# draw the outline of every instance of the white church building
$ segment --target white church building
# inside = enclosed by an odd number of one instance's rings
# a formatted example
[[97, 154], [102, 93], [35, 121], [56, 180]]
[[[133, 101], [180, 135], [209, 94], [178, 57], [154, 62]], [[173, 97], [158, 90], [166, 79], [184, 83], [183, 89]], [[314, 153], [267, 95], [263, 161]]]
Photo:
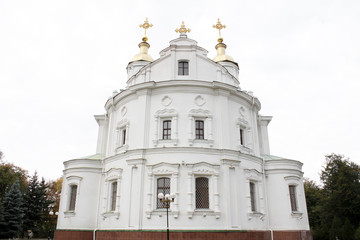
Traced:
[[[243, 91], [239, 86], [239, 68], [234, 59], [225, 53], [226, 47], [220, 35], [216, 46], [217, 54], [214, 59], [209, 59], [207, 50], [197, 45], [196, 41], [187, 37], [188, 30], [183, 23], [178, 30], [180, 37], [170, 41], [170, 45], [160, 52], [160, 57], [154, 61], [148, 53], [149, 45], [146, 35], [139, 45], [140, 51], [127, 66], [127, 88], [116, 92], [105, 102], [105, 114], [94, 116], [99, 126], [96, 155], [64, 161], [63, 185], [55, 240], [119, 239], [123, 240], [154, 239], [166, 239], [167, 213], [164, 203], [158, 199], [158, 194], [170, 194], [174, 201], [169, 204], [168, 215], [171, 239], [248, 239], [279, 240], [284, 239], [311, 240], [303, 184], [302, 162], [270, 155], [268, 127], [272, 117], [260, 115], [261, 103], [251, 92]], [[141, 25], [145, 30], [152, 26], [147, 20]], [[220, 31], [224, 27], [219, 21], [214, 27]]]

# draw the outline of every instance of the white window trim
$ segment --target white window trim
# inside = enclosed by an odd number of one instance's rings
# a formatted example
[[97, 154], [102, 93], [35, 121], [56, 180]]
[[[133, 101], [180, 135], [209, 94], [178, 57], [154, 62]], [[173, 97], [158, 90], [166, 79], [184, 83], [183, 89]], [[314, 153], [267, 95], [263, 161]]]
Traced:
[[[103, 218], [104, 219], [108, 217], [115, 216], [117, 220], [120, 216], [120, 200], [121, 196], [120, 192], [121, 188], [122, 170], [121, 168], [110, 168], [105, 174], [105, 188], [103, 200], [102, 214]], [[111, 210], [111, 204], [112, 198], [111, 200], [112, 190], [112, 184], [113, 182], [117, 182], [117, 183], [116, 206], [114, 211]]]
[[[204, 143], [211, 147], [213, 147], [214, 139], [213, 141], [212, 124], [212, 115], [210, 111], [201, 109], [191, 109], [188, 114], [189, 120], [189, 136], [188, 143], [189, 141], [189, 146], [193, 146], [196, 143]], [[195, 139], [195, 121], [197, 120], [203, 120], [204, 122], [204, 139]]]
[[[219, 200], [218, 184], [219, 180], [219, 172], [220, 166], [211, 164], [204, 162], [193, 164], [186, 164], [188, 171], [188, 178], [187, 182], [188, 186], [188, 199], [187, 203], [188, 207], [187, 212], [188, 218], [193, 218], [193, 215], [202, 215], [203, 217], [210, 216], [215, 216], [216, 219], [220, 218], [221, 213], [220, 209]], [[195, 179], [199, 177], [205, 177], [209, 179], [209, 209], [196, 209], [195, 188]]]
[[[116, 152], [118, 153], [127, 151], [129, 144], [128, 146], [129, 136], [129, 122], [127, 119], [123, 119], [117, 124], [116, 131]], [[123, 130], [126, 130], [125, 143], [124, 145], [123, 143]]]
[[[191, 70], [190, 61], [189, 59], [179, 59], [177, 62], [175, 77], [176, 75], [176, 79], [186, 79], [190, 78], [191, 74]], [[188, 64], [188, 75], [180, 75], [178, 74], [179, 68], [179, 63], [181, 62], [187, 62]]]
[[[247, 121], [243, 118], [239, 118], [236, 120], [237, 136], [237, 141], [239, 150], [246, 153], [252, 153], [250, 137], [251, 137], [251, 129], [249, 126], [248, 121]], [[240, 129], [243, 129], [243, 134], [244, 132], [243, 139], [243, 144], [241, 144]]]
[[[247, 210], [248, 220], [250, 220], [255, 217], [256, 218], [260, 218], [262, 221], [265, 215], [265, 202], [263, 188], [263, 184], [262, 177], [263, 179], [263, 174], [255, 169], [244, 169], [244, 171], [246, 179], [245, 184], [246, 184], [245, 188], [247, 201]], [[255, 184], [255, 204], [256, 212], [252, 211], [251, 205], [250, 184], [251, 182]]]
[[166, 212], [165, 209], [157, 209], [157, 179], [165, 177], [170, 178], [170, 192], [175, 194], [175, 199], [170, 205], [169, 212], [174, 218], [178, 218], [179, 214], [179, 192], [178, 188], [179, 170], [180, 164], [171, 164], [162, 162], [164, 163], [160, 163], [153, 165], [147, 165], [148, 179], [149, 184], [147, 193], [146, 208], [145, 212], [148, 219], [154, 214], [161, 216]]
[[[73, 176], [66, 177], [67, 190], [66, 191], [66, 209], [64, 212], [65, 219], [67, 217], [72, 217], [76, 215], [76, 211], [79, 200], [79, 198], [81, 187], [80, 185], [82, 178], [83, 177], [71, 175]], [[75, 206], [74, 210], [69, 210], [70, 201], [71, 193], [71, 186], [72, 186], [75, 185], [77, 186], [76, 198], [75, 202]]]
[[[156, 129], [155, 130], [153, 142], [154, 147], [158, 147], [157, 146], [161, 147], [171, 145], [176, 146], [178, 142], [178, 125], [177, 127], [178, 114], [175, 109], [163, 109], [157, 111], [154, 116]], [[171, 120], [171, 139], [162, 139], [163, 121], [165, 121], [166, 120]]]
[[[301, 219], [303, 215], [303, 208], [299, 201], [299, 198], [300, 200], [302, 196], [300, 190], [300, 184], [302, 184], [302, 178], [297, 176], [286, 176], [284, 178], [287, 184], [287, 189], [286, 189], [288, 201], [288, 206], [291, 216], [295, 218]], [[289, 186], [295, 186], [296, 201], [297, 207], [297, 211], [292, 211], [291, 204], [290, 194], [289, 190]]]

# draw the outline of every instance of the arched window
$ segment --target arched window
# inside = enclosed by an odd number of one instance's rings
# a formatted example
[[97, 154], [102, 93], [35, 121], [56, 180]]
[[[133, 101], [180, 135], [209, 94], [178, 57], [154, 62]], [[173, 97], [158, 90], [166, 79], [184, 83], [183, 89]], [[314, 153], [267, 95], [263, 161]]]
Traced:
[[157, 197], [159, 193], [163, 193], [164, 195], [169, 194], [170, 194], [170, 178], [161, 178], [157, 179], [157, 192], [156, 196], [157, 202], [157, 208], [165, 208], [164, 203], [161, 202]]
[[195, 193], [196, 203], [196, 209], [208, 209], [209, 207], [209, 182], [208, 178], [202, 177], [198, 177], [197, 179], [196, 177], [195, 187], [196, 195]]

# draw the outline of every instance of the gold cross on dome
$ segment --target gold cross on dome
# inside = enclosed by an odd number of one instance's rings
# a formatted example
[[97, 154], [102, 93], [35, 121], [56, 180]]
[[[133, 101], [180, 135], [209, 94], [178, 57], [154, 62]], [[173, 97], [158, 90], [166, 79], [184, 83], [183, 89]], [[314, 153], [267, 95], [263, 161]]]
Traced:
[[187, 30], [184, 24], [184, 21], [182, 21], [182, 23], [179, 29], [176, 29], [175, 32], [182, 34], [192, 31], [188, 28]]
[[139, 26], [140, 28], [144, 28], [145, 29], [145, 33], [144, 36], [146, 36], [146, 30], [154, 25], [148, 22], [148, 18], [146, 18], [144, 22], [144, 24], [140, 24]]
[[216, 25], [213, 25], [213, 28], [215, 28], [219, 30], [219, 36], [221, 36], [221, 29], [226, 28], [226, 26], [221, 24], [219, 17]]

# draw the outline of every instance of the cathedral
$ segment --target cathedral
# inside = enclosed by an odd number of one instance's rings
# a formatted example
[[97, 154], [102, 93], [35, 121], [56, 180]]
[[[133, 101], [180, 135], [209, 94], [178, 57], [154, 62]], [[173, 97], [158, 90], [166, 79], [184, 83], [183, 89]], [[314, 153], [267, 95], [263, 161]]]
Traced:
[[182, 23], [176, 31], [180, 37], [170, 41], [170, 45], [161, 51], [158, 59], [153, 60], [148, 51], [150, 46], [146, 32], [152, 25], [147, 19], [139, 26], [145, 30], [145, 34], [139, 45], [140, 52], [132, 58], [127, 67], [126, 88], [114, 93], [105, 103], [105, 114], [94, 115], [99, 127], [96, 154], [64, 162], [63, 183], [55, 240], [92, 240], [119, 239], [123, 240], [158, 239], [199, 239], [296, 240], [311, 240], [303, 183], [302, 162], [270, 155], [269, 140], [267, 128], [273, 117], [260, 115], [261, 103], [252, 93], [241, 89], [239, 85], [239, 67], [232, 57], [226, 54], [226, 45], [220, 31], [225, 27], [219, 20], [213, 27], [219, 32], [216, 46], [217, 54], [212, 60], [208, 56], [208, 51], [187, 36], [190, 30]]

